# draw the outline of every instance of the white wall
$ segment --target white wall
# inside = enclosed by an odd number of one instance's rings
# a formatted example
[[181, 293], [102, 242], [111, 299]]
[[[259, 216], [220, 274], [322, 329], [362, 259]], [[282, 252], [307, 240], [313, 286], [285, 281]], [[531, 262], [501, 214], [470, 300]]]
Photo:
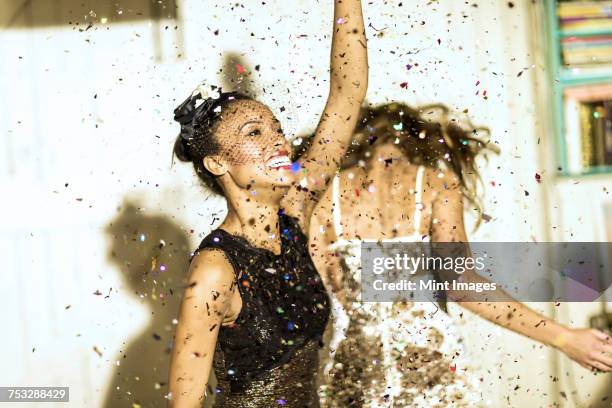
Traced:
[[[224, 201], [206, 196], [189, 167], [180, 163], [170, 168], [171, 148], [178, 129], [171, 112], [201, 80], [219, 84], [223, 56], [230, 51], [242, 57], [249, 67], [260, 66], [250, 77], [260, 89], [259, 96], [279, 117], [289, 137], [314, 130], [326, 95], [332, 1], [247, 1], [237, 5], [226, 1], [187, 0], [179, 4], [179, 21], [101, 24], [102, 12], [81, 19], [81, 29], [91, 20], [95, 25], [84, 33], [67, 25], [29, 29], [5, 27], [0, 36], [0, 179], [4, 210], [0, 216], [0, 246], [4, 265], [0, 298], [2, 303], [1, 324], [10, 335], [2, 337], [0, 385], [70, 385], [72, 406], [102, 406], [123, 349], [142, 340], [149, 345], [154, 327], [165, 345], [172, 336], [172, 321], [152, 323], [163, 309], [152, 291], [139, 298], [107, 256], [111, 239], [104, 229], [122, 212], [116, 208], [130, 199], [140, 203], [142, 218], [163, 216], [177, 228], [183, 228], [192, 249], [213, 226], [213, 213], [222, 218]], [[551, 166], [542, 162], [548, 137], [536, 96], [543, 84], [536, 84], [534, 45], [534, 6], [531, 1], [500, 2], [492, 0], [478, 2], [477, 8], [463, 1], [374, 2], [364, 4], [369, 44], [371, 103], [399, 100], [414, 104], [441, 102], [460, 112], [467, 108], [475, 124], [488, 126], [503, 155], [482, 168], [487, 191], [487, 212], [493, 216], [471, 239], [505, 241], [550, 240], [545, 214], [550, 210], [544, 193], [551, 188], [547, 172], [541, 185], [533, 175]], [[564, 402], [550, 376], [557, 375], [550, 350], [471, 318], [465, 329], [471, 332], [469, 348], [475, 362], [482, 363], [483, 386], [492, 405], [533, 406]], [[575, 224], [571, 227], [591, 238], [586, 222]], [[174, 284], [183, 271], [171, 271]], [[171, 280], [160, 273], [159, 286]], [[34, 10], [42, 5], [40, 0], [32, 2]], [[407, 90], [398, 84], [408, 81]]]

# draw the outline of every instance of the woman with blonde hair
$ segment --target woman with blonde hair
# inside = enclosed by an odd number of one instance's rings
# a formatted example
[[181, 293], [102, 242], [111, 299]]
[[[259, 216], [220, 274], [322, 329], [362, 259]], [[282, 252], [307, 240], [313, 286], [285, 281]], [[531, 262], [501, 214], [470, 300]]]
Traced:
[[[479, 405], [481, 399], [476, 390], [474, 374], [463, 357], [462, 340], [456, 329], [455, 317], [445, 313], [445, 297], [490, 321], [548, 345], [556, 347], [584, 366], [605, 371], [612, 370], [612, 358], [606, 354], [612, 351], [609, 337], [597, 330], [567, 328], [539, 314], [511, 298], [499, 289], [494, 292], [496, 303], [479, 301], [463, 291], [448, 290], [435, 302], [362, 302], [361, 271], [361, 244], [365, 242], [392, 243], [467, 243], [463, 217], [466, 208], [477, 213], [477, 226], [485, 216], [478, 187], [482, 184], [476, 163], [477, 156], [500, 152], [499, 148], [488, 141], [488, 130], [457, 118], [444, 105], [432, 105], [414, 109], [399, 102], [362, 110], [352, 145], [337, 175], [316, 208], [311, 225], [311, 252], [318, 268], [332, 289], [335, 318], [330, 360], [326, 365], [320, 399], [330, 407], [365, 406], [457, 407]], [[461, 278], [465, 282], [489, 282], [469, 270]]]

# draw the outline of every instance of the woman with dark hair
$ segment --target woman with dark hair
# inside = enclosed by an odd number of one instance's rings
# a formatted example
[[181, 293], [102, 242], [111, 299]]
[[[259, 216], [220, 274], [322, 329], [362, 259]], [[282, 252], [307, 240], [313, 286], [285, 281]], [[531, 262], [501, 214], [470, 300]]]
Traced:
[[[437, 302], [410, 301], [392, 302], [361, 302], [361, 244], [368, 241], [388, 243], [467, 242], [463, 218], [465, 200], [476, 213], [479, 224], [484, 215], [478, 188], [481, 180], [475, 161], [478, 156], [500, 151], [487, 140], [488, 130], [451, 116], [446, 106], [435, 105], [414, 109], [399, 103], [392, 104], [363, 109], [352, 144], [339, 172], [315, 209], [311, 226], [311, 253], [319, 271], [333, 289], [334, 330], [320, 394], [325, 406], [336, 407], [357, 406], [378, 407], [382, 406], [445, 407], [479, 406], [482, 399], [476, 391], [476, 378], [464, 357], [455, 318], [447, 313], [445, 298], [436, 297]], [[497, 303], [476, 300], [464, 292], [449, 290], [441, 294], [471, 311], [499, 325], [559, 349], [584, 366], [607, 371], [612, 370], [611, 345], [605, 334], [596, 330], [567, 328], [539, 314], [511, 298], [499, 289], [492, 294]], [[469, 270], [459, 279], [465, 282], [489, 282]], [[421, 279], [441, 281], [435, 271], [419, 271]], [[428, 246], [415, 244], [419, 256]]]
[[296, 164], [289, 159], [290, 149], [278, 121], [267, 106], [238, 93], [224, 93], [214, 87], [199, 89], [175, 110], [175, 118], [181, 125], [181, 133], [175, 145], [176, 156], [193, 163], [196, 172], [204, 182], [227, 199], [228, 213], [221, 226], [205, 237], [192, 259], [175, 335], [169, 383], [169, 405], [173, 407], [200, 407], [213, 365], [218, 384], [214, 391], [217, 407], [318, 406], [314, 378], [317, 367], [319, 342], [329, 316], [329, 298], [307, 250], [307, 233], [313, 208], [336, 170], [351, 138], [367, 88], [368, 72], [365, 34], [360, 0], [335, 0], [331, 58], [330, 92], [312, 146]]

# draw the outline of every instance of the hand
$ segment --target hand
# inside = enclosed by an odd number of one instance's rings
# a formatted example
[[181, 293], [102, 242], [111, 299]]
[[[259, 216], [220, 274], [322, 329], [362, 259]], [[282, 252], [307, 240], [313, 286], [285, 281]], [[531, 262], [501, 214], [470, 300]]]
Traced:
[[568, 329], [565, 333], [559, 336], [553, 343], [554, 345], [570, 358], [589, 370], [608, 372], [612, 371], [612, 337], [605, 333], [596, 329]]

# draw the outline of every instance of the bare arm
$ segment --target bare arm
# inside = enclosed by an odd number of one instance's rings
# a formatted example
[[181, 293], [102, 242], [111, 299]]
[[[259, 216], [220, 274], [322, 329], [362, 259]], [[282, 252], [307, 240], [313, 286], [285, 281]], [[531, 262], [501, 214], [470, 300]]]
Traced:
[[335, 252], [327, 249], [337, 238], [334, 230], [331, 197], [331, 190], [329, 188], [315, 208], [310, 221], [309, 251], [315, 265], [327, 289], [335, 294], [341, 302], [344, 302], [342, 280], [342, 271], [339, 259]]
[[334, 17], [331, 54], [330, 87], [329, 95], [311, 146], [299, 161], [301, 168], [298, 179], [306, 181], [305, 190], [298, 184], [293, 186], [285, 197], [283, 205], [286, 211], [300, 220], [303, 230], [307, 232], [311, 214], [315, 205], [326, 188], [327, 183], [338, 167], [350, 142], [367, 89], [368, 81], [368, 64], [365, 31], [360, 0], [334, 0]]
[[[456, 301], [463, 307], [494, 323], [547, 345], [558, 348], [584, 367], [612, 371], [612, 358], [604, 353], [612, 353], [612, 347], [609, 336], [595, 329], [570, 329], [516, 301], [501, 289], [497, 289], [490, 295], [500, 300], [496, 302], [487, 302], [477, 301], [478, 294], [467, 291], [447, 291], [450, 300]], [[432, 237], [433, 242], [467, 242], [463, 219], [463, 198], [457, 178], [450, 172], [445, 174], [443, 181], [438, 188], [440, 192], [433, 205], [433, 218], [437, 219], [437, 223], [433, 224]], [[491, 282], [470, 270], [463, 274], [463, 282]]]
[[232, 295], [235, 289], [233, 271], [223, 254], [218, 251], [203, 251], [196, 255], [191, 263], [187, 288], [184, 293], [174, 340], [169, 379], [170, 396], [168, 406], [174, 408], [196, 408], [201, 406], [210, 375], [216, 342], [219, 330], [229, 306]]

